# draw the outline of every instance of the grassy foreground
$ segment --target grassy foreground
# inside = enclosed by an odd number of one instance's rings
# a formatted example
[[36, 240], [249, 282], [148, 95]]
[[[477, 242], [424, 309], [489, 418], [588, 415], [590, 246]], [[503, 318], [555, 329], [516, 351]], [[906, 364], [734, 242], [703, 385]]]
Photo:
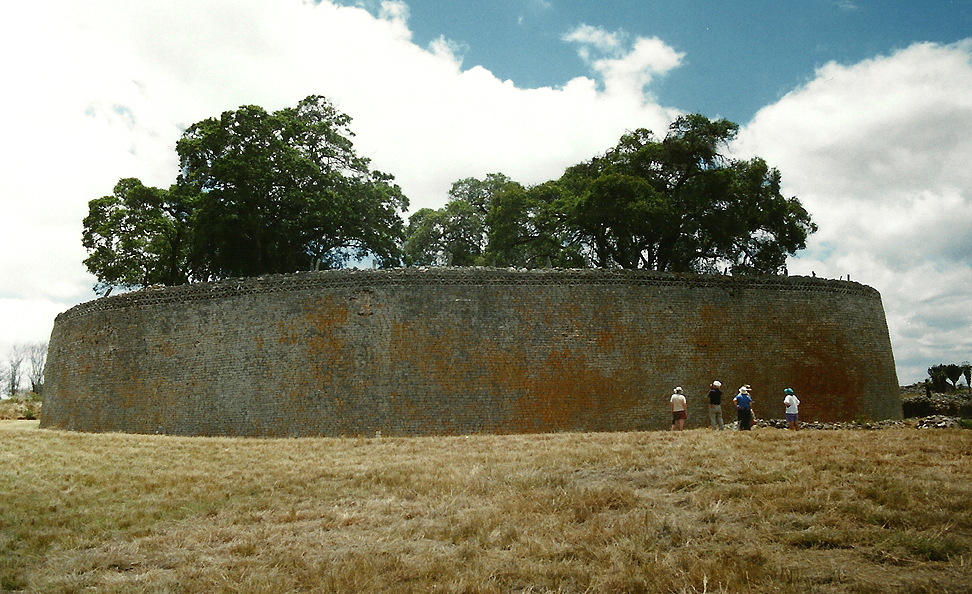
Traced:
[[40, 430], [35, 421], [0, 421], [0, 590], [40, 592], [886, 592], [972, 592], [972, 430], [790, 431], [763, 429], [746, 434], [708, 431], [422, 438], [294, 439], [271, 440], [72, 433]]

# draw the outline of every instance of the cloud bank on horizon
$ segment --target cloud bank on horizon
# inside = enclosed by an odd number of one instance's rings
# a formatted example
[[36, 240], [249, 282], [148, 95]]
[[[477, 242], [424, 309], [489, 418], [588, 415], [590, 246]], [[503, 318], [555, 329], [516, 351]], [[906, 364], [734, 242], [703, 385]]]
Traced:
[[[652, 87], [693, 58], [660, 39], [578, 22], [554, 41], [571, 48], [589, 72], [552, 87], [524, 88], [464, 59], [464, 43], [441, 36], [422, 46], [413, 41], [407, 3], [386, 1], [362, 7], [288, 0], [177, 0], [158, 7], [106, 0], [91, 4], [60, 1], [18, 4], [0, 26], [0, 50], [9, 58], [3, 74], [8, 91], [0, 100], [8, 119], [0, 168], [5, 182], [0, 201], [0, 304], [0, 357], [11, 343], [47, 340], [55, 314], [92, 297], [93, 279], [82, 266], [81, 225], [89, 200], [109, 193], [120, 177], [139, 177], [145, 184], [167, 187], [177, 176], [175, 142], [189, 124], [248, 103], [279, 110], [311, 94], [324, 94], [351, 118], [357, 148], [376, 168], [393, 174], [415, 209], [442, 206], [453, 180], [500, 171], [527, 185], [558, 177], [566, 167], [605, 151], [627, 130], [646, 126], [662, 135], [681, 108], [659, 104]], [[790, 261], [790, 273], [854, 279], [882, 292], [901, 382], [922, 380], [928, 365], [972, 359], [972, 239], [966, 229], [972, 210], [972, 38], [949, 44], [919, 43], [854, 63], [825, 63], [809, 79], [745, 121], [732, 151], [742, 158], [757, 154], [782, 171], [785, 195], [798, 195], [820, 227], [806, 250]]]

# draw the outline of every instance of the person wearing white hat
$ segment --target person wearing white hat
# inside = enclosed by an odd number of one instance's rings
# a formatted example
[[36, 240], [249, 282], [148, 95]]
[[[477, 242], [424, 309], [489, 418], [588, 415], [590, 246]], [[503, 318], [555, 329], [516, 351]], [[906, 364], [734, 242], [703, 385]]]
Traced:
[[709, 402], [709, 416], [711, 425], [713, 430], [723, 430], [724, 426], [722, 412], [721, 398], [722, 394], [721, 387], [722, 385], [720, 381], [716, 380], [710, 384], [710, 389], [708, 394]]
[[676, 387], [671, 397], [672, 423], [671, 431], [675, 431], [677, 424], [679, 432], [683, 429], [685, 421], [687, 417], [687, 403], [681, 387]]
[[752, 421], [752, 399], [749, 394], [749, 390], [745, 385], [739, 389], [737, 396], [733, 398], [737, 411], [737, 415], [739, 426], [739, 430], [750, 430]]

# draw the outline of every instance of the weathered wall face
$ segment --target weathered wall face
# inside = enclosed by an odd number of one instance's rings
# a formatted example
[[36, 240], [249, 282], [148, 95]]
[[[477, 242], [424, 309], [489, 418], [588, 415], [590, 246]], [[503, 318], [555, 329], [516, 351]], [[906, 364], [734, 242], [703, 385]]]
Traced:
[[386, 271], [334, 271], [238, 280], [119, 295], [80, 305], [57, 317], [49, 346], [42, 426], [75, 430], [243, 436], [392, 435], [665, 429], [670, 425], [669, 397], [674, 386], [683, 386], [689, 400], [689, 426], [707, 425], [707, 387], [714, 378], [724, 382], [724, 416], [734, 419], [731, 397], [740, 385], [752, 384], [756, 416], [783, 417], [783, 388], [792, 386], [801, 400], [801, 419], [827, 421], [902, 417], [897, 381], [883, 307], [877, 291], [857, 283], [798, 277], [734, 277], [678, 275], [625, 271], [513, 271], [501, 269], [401, 269]]

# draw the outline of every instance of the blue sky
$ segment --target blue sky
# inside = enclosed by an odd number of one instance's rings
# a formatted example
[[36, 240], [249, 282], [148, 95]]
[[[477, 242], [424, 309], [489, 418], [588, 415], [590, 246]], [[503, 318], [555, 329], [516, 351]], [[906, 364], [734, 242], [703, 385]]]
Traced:
[[816, 68], [828, 62], [853, 63], [922, 41], [951, 43], [972, 34], [972, 1], [886, 2], [815, 0], [788, 2], [757, 0], [722, 2], [695, 0], [640, 1], [514, 0], [451, 2], [416, 0], [408, 2], [410, 27], [416, 44], [425, 45], [442, 36], [461, 45], [465, 65], [481, 65], [501, 79], [510, 79], [519, 87], [559, 86], [574, 77], [591, 75], [589, 67], [578, 57], [576, 45], [562, 41], [565, 34], [582, 24], [643, 37], [656, 37], [685, 56], [682, 65], [657, 81], [650, 90], [661, 104], [745, 123], [761, 108], [813, 77]]
[[177, 176], [174, 144], [188, 125], [248, 103], [274, 110], [293, 105], [308, 94], [324, 94], [353, 119], [356, 147], [378, 169], [394, 174], [415, 209], [442, 206], [453, 181], [500, 171], [525, 184], [541, 183], [614, 145], [623, 132], [644, 126], [662, 135], [675, 116], [693, 112], [733, 120], [742, 126], [730, 152], [744, 159], [758, 154], [783, 173], [783, 194], [799, 197], [820, 227], [805, 250], [787, 262], [791, 274], [851, 278], [881, 291], [901, 383], [920, 381], [929, 365], [972, 360], [972, 166], [972, 1], [882, 2], [861, 0], [770, 2], [500, 0], [463, 2], [408, 0], [172, 0], [159, 2], [51, 0], [10, 5], [0, 23], [3, 142], [0, 152], [0, 363], [13, 343], [47, 340], [56, 314], [93, 297], [94, 280], [82, 266], [81, 226], [90, 200], [110, 193], [119, 178], [136, 177], [149, 185], [167, 187]]

